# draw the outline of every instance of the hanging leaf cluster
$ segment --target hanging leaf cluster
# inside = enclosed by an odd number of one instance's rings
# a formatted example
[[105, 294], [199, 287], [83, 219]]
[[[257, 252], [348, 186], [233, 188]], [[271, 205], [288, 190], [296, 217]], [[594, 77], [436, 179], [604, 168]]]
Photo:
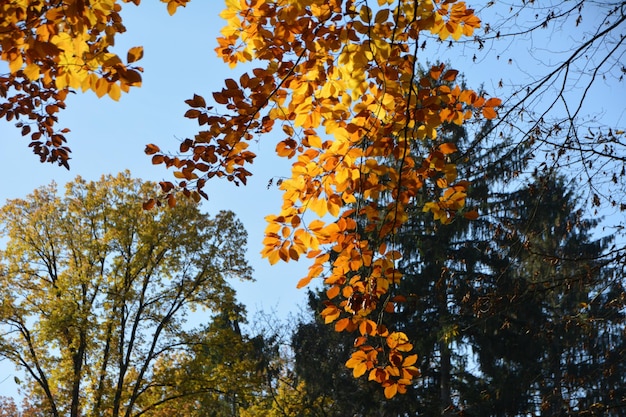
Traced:
[[[453, 144], [438, 141], [437, 130], [445, 123], [463, 124], [476, 116], [493, 119], [501, 100], [485, 97], [454, 84], [458, 72], [441, 64], [432, 67], [422, 78], [417, 75], [421, 37], [436, 35], [441, 41], [471, 36], [481, 22], [463, 2], [451, 0], [380, 0], [375, 5], [344, 0], [228, 0], [221, 16], [226, 21], [216, 52], [230, 66], [251, 61], [263, 65], [246, 72], [237, 80], [228, 78], [223, 89], [212, 94], [218, 110], [198, 94], [186, 102], [191, 107], [185, 115], [207, 129], [181, 143], [179, 155], [164, 154], [155, 144], [145, 148], [155, 164], [165, 164], [179, 181], [160, 184], [168, 196], [178, 190], [198, 200], [207, 194], [202, 190], [208, 178], [221, 177], [245, 185], [255, 154], [248, 149], [251, 140], [278, 127], [283, 136], [276, 146], [277, 155], [293, 160], [290, 176], [280, 182], [283, 200], [279, 214], [268, 216], [262, 255], [272, 263], [307, 258], [313, 261], [306, 276], [298, 284], [299, 288], [320, 277], [328, 287], [328, 300], [321, 316], [338, 331], [358, 332], [354, 355], [347, 363], [357, 377], [365, 374], [384, 386], [387, 398], [404, 392], [418, 372], [411, 346], [405, 334], [388, 330], [380, 320], [370, 316], [378, 309], [392, 313], [396, 300], [388, 299], [388, 290], [402, 279], [395, 265], [402, 255], [389, 243], [400, 226], [407, 221], [407, 208], [416, 202], [417, 191], [426, 186], [433, 188], [433, 199], [422, 207], [443, 223], [449, 223], [463, 210], [468, 182], [457, 178], [457, 169], [451, 158], [457, 150]], [[432, 145], [430, 154], [415, 154], [412, 141], [426, 141]], [[469, 218], [476, 218], [476, 212], [463, 213]]]
[[[118, 101], [123, 92], [128, 92], [131, 87], [141, 85], [141, 67], [135, 65], [143, 56], [143, 48], [139, 46], [131, 48], [124, 59], [111, 51], [116, 35], [126, 32], [121, 17], [122, 3], [133, 3], [138, 6], [141, 0], [12, 0], [0, 2], [0, 59], [8, 64], [9, 73], [0, 75], [0, 117], [9, 121], [16, 120], [23, 136], [30, 136], [30, 146], [43, 162], [51, 162], [68, 167], [70, 149], [66, 145], [65, 135], [70, 129], [57, 129], [58, 112], [66, 107], [65, 99], [70, 91], [92, 91], [99, 97], [107, 96]], [[161, 0], [167, 4], [168, 10], [172, 15], [178, 6], [183, 6], [190, 0]]]

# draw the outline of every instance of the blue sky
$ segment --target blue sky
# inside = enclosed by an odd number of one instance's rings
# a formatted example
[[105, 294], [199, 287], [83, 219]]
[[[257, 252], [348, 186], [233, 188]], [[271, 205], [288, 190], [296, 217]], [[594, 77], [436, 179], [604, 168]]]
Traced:
[[[129, 169], [135, 176], [154, 181], [171, 178], [171, 173], [160, 166], [153, 166], [143, 152], [146, 143], [156, 143], [163, 149], [177, 150], [179, 141], [196, 133], [198, 129], [194, 121], [182, 117], [187, 108], [184, 101], [197, 93], [210, 100], [212, 91], [221, 89], [225, 78], [237, 78], [242, 69], [231, 70], [214, 54], [215, 40], [223, 24], [218, 16], [223, 4], [219, 1], [195, 0], [172, 16], [167, 15], [166, 4], [145, 0], [139, 8], [126, 3], [123, 14], [128, 32], [119, 38], [116, 52], [122, 55], [132, 46], [143, 45], [146, 53], [139, 64], [144, 67], [143, 86], [124, 95], [118, 103], [107, 98], [97, 99], [93, 93], [72, 95], [67, 102], [68, 108], [60, 114], [60, 124], [72, 130], [67, 136], [72, 150], [71, 171], [53, 165], [40, 163], [12, 123], [0, 122], [0, 151], [4, 158], [0, 166], [0, 201], [24, 196], [35, 188], [55, 181], [61, 186], [78, 175], [88, 179], [96, 179], [103, 175]], [[247, 305], [251, 316], [257, 310], [274, 311], [281, 317], [298, 312], [298, 306], [303, 304], [306, 292], [294, 288], [299, 279], [306, 274], [306, 264], [289, 263], [271, 266], [259, 256], [265, 223], [264, 216], [278, 212], [281, 204], [280, 195], [276, 189], [266, 189], [269, 179], [289, 175], [289, 164], [273, 155], [277, 137], [271, 134], [250, 147], [258, 156], [253, 167], [254, 175], [246, 187], [236, 187], [227, 182], [213, 181], [208, 184], [209, 201], [203, 203], [203, 209], [212, 214], [223, 209], [234, 210], [249, 232], [248, 258], [255, 269], [256, 282], [236, 284], [239, 299]], [[472, 62], [473, 48], [430, 48], [423, 53], [424, 61], [449, 60], [466, 75], [470, 87], [476, 88], [481, 84], [494, 95], [502, 94], [497, 82], [502, 79], [505, 86], [531, 79], [538, 64], [550, 64], [542, 56], [554, 61], [565, 42], [579, 35], [578, 28], [558, 27], [546, 33], [547, 41], [532, 48], [532, 55], [517, 46], [500, 44], [498, 50], [486, 51], [488, 59]], [[610, 126], [626, 125], [626, 91], [624, 84], [602, 83], [589, 104], [589, 112], [601, 114]], [[0, 376], [0, 393], [10, 393], [14, 388], [13, 378], [4, 381]], [[593, 22], [594, 16], [588, 14], [586, 22]], [[501, 60], [494, 60], [494, 54], [501, 54]]]

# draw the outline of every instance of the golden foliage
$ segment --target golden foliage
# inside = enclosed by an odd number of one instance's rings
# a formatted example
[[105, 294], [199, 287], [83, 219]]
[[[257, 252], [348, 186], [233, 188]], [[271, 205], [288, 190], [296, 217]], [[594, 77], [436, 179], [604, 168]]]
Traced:
[[[412, 347], [403, 333], [388, 332], [384, 326], [367, 318], [375, 311], [394, 312], [394, 303], [388, 298], [389, 289], [403, 279], [395, 266], [402, 254], [386, 244], [408, 218], [407, 209], [416, 203], [417, 192], [426, 184], [438, 192], [422, 208], [444, 224], [453, 221], [464, 206], [468, 182], [458, 179], [452, 156], [458, 151], [453, 144], [439, 142], [437, 132], [444, 123], [462, 124], [476, 116], [494, 119], [500, 99], [487, 98], [454, 84], [458, 71], [437, 64], [423, 76], [418, 76], [419, 35], [427, 32], [444, 40], [470, 36], [481, 22], [463, 2], [451, 0], [379, 0], [377, 8], [342, 0], [228, 0], [221, 16], [226, 22], [215, 52], [231, 66], [250, 61], [265, 64], [243, 74], [238, 80], [228, 78], [223, 89], [212, 94], [222, 113], [207, 105], [205, 99], [196, 95], [186, 103], [192, 108], [185, 115], [207, 129], [180, 144], [181, 157], [163, 154], [153, 144], [147, 149], [155, 164], [165, 164], [181, 182], [161, 184], [167, 194], [179, 189], [191, 196], [203, 195], [204, 182], [213, 177], [223, 177], [238, 184], [246, 182], [255, 154], [247, 149], [249, 141], [279, 125], [285, 137], [275, 146], [277, 155], [293, 160], [290, 176], [279, 183], [284, 198], [279, 214], [268, 215], [262, 255], [272, 263], [307, 258], [312, 260], [308, 275], [298, 282], [299, 288], [320, 277], [328, 287], [328, 302], [321, 314], [327, 324], [334, 323], [336, 331], [359, 331], [355, 353], [347, 364], [357, 377], [369, 372], [369, 378], [383, 384], [387, 398], [403, 392], [419, 371], [413, 366], [417, 356], [408, 354]], [[411, 142], [420, 140], [432, 144], [429, 155], [417, 154]], [[464, 217], [475, 218], [476, 212], [467, 212]]]
[[[24, 136], [30, 135], [31, 141], [30, 145], [42, 161], [53, 162], [68, 167], [70, 149], [65, 144], [65, 135], [69, 129], [56, 129], [57, 113], [65, 107], [65, 99], [69, 91], [93, 91], [99, 98], [107, 95], [114, 100], [120, 100], [122, 92], [128, 92], [131, 87], [140, 86], [142, 68], [134, 65], [143, 55], [143, 48], [139, 46], [129, 49], [125, 64], [120, 56], [108, 51], [114, 44], [116, 35], [126, 31], [120, 14], [123, 3], [139, 4], [141, 0], [13, 0], [0, 2], [0, 59], [7, 63], [10, 73], [0, 78], [0, 96], [7, 98], [0, 106], [0, 117], [10, 121], [21, 117], [30, 119], [30, 123], [18, 122]], [[171, 15], [180, 6], [184, 6], [190, 0], [164, 0]]]
[[[307, 258], [312, 261], [308, 274], [297, 283], [300, 288], [316, 278], [323, 278], [329, 298], [322, 317], [338, 331], [360, 332], [355, 354], [348, 364], [358, 376], [370, 370], [369, 377], [383, 385], [388, 398], [402, 392], [418, 372], [401, 333], [390, 332], [380, 323], [367, 319], [374, 312], [394, 312], [388, 291], [402, 279], [395, 265], [402, 254], [387, 244], [408, 218], [407, 209], [416, 203], [417, 192], [426, 185], [435, 191], [433, 199], [422, 206], [442, 223], [452, 222], [464, 206], [468, 182], [458, 179], [453, 157], [458, 152], [455, 146], [438, 140], [438, 131], [444, 123], [462, 125], [474, 117], [496, 118], [500, 99], [485, 97], [454, 84], [459, 71], [435, 64], [423, 77], [418, 75], [420, 36], [430, 35], [453, 41], [472, 34], [481, 22], [465, 2], [453, 0], [378, 0], [377, 6], [345, 0], [228, 0], [220, 15], [226, 23], [217, 42], [216, 54], [231, 66], [252, 61], [263, 64], [234, 79], [226, 79], [223, 90], [212, 93], [220, 113], [201, 96], [194, 95], [184, 116], [207, 128], [181, 143], [179, 156], [164, 155], [155, 144], [145, 147], [153, 162], [173, 169], [178, 182], [161, 182], [166, 199], [149, 200], [143, 205], [146, 209], [166, 203], [173, 208], [177, 189], [197, 202], [207, 194], [202, 190], [207, 180], [217, 176], [242, 185], [252, 173], [246, 168], [257, 156], [248, 149], [250, 140], [279, 126], [285, 137], [276, 144], [277, 155], [292, 159], [291, 175], [280, 183], [284, 201], [278, 214], [268, 216], [262, 255], [272, 263]], [[0, 108], [0, 117], [10, 120], [24, 116], [34, 119], [37, 130], [31, 133], [31, 124], [20, 124], [23, 136], [31, 135], [31, 145], [42, 160], [68, 166], [69, 152], [63, 130], [55, 129], [56, 113], [65, 107], [65, 98], [71, 90], [93, 91], [99, 98], [106, 95], [115, 100], [141, 82], [141, 67], [133, 66], [144, 55], [141, 46], [129, 49], [125, 61], [109, 51], [117, 34], [125, 32], [120, 13], [123, 3], [139, 4], [141, 0], [14, 0], [1, 3], [0, 58], [8, 63], [10, 75], [0, 78], [0, 96], [13, 95]], [[162, 0], [171, 15], [190, 0]], [[426, 141], [432, 150], [426, 155], [417, 154], [412, 141]], [[471, 210], [463, 215], [470, 220], [478, 215]]]

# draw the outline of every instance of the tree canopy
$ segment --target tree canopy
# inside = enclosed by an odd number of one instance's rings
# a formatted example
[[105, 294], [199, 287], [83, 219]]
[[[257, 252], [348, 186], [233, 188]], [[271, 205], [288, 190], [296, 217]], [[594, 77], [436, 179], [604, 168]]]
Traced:
[[[175, 207], [144, 211], [140, 205], [155, 189], [156, 185], [135, 180], [127, 172], [116, 176], [105, 176], [96, 182], [87, 182], [79, 178], [67, 185], [65, 194], [59, 197], [55, 185], [40, 188], [25, 198], [9, 201], [0, 211], [0, 228], [7, 243], [0, 255], [0, 356], [9, 360], [24, 371], [28, 377], [24, 389], [41, 409], [53, 416], [105, 415], [118, 416], [139, 416], [182, 397], [192, 400], [208, 393], [230, 392], [255, 371], [253, 349], [242, 347], [247, 343], [230, 323], [245, 320], [228, 280], [234, 278], [251, 279], [251, 270], [244, 259], [247, 234], [231, 212], [221, 212], [214, 217], [201, 213], [194, 202], [183, 201]], [[201, 309], [214, 316], [222, 316], [214, 325], [192, 326], [186, 321], [194, 309]], [[248, 358], [248, 366], [234, 364], [232, 369], [222, 369], [230, 351]], [[194, 378], [185, 377], [186, 368], [196, 369]], [[205, 352], [223, 357], [211, 362]]]

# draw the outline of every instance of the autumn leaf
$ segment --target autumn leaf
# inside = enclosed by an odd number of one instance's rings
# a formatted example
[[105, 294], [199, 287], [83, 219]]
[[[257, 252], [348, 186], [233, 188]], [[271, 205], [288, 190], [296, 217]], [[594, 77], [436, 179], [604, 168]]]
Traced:
[[394, 383], [390, 383], [389, 385], [385, 387], [384, 392], [384, 394], [387, 399], [391, 399], [392, 398], [397, 394], [398, 390], [398, 385]]
[[139, 46], [130, 49], [127, 54], [127, 62], [129, 63], [133, 63], [139, 60], [143, 57], [143, 53], [144, 53], [143, 47]]
[[[0, 59], [6, 63], [10, 76], [0, 79], [0, 89], [10, 105], [0, 112], [0, 116], [9, 120], [21, 114], [29, 118], [34, 131], [30, 145], [43, 162], [52, 162], [69, 168], [70, 148], [65, 145], [64, 128], [56, 128], [58, 117], [41, 110], [52, 107], [63, 110], [66, 106], [65, 99], [70, 91], [93, 91], [99, 98], [107, 95], [114, 100], [120, 100], [122, 93], [141, 84], [141, 68], [129, 66], [142, 57], [143, 47], [134, 47], [128, 51], [126, 64], [115, 54], [109, 51], [113, 49], [117, 35], [126, 31], [120, 13], [121, 8], [117, 0], [100, 0], [88, 4], [78, 3], [72, 6], [46, 1], [15, 1], [0, 9], [0, 18], [7, 30], [0, 31]], [[188, 0], [177, 0], [183, 4]]]
[[451, 154], [458, 151], [457, 146], [453, 143], [444, 143], [440, 145], [439, 145], [438, 149], [445, 155]]

